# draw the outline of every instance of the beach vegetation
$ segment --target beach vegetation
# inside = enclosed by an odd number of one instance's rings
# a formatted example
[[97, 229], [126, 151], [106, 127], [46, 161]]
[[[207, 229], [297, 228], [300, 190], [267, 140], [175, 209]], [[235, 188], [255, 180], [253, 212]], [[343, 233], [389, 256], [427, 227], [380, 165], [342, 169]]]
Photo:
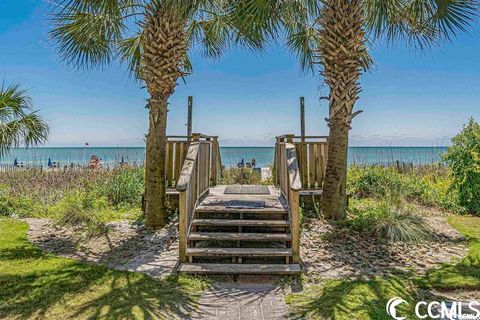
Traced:
[[0, 319], [143, 319], [147, 318], [164, 319], [186, 318], [196, 308], [201, 292], [208, 286], [208, 282], [201, 278], [182, 276], [170, 276], [160, 280], [143, 274], [113, 270], [104, 266], [79, 262], [71, 259], [61, 258], [45, 252], [30, 243], [27, 238], [28, 223], [8, 218], [0, 218]]
[[5, 155], [11, 148], [15, 148], [21, 146], [36, 146], [47, 141], [49, 131], [49, 127], [46, 121], [38, 114], [38, 110], [34, 109], [31, 98], [26, 90], [21, 88], [21, 84], [17, 83], [10, 85], [3, 83], [0, 87], [0, 157]]
[[230, 184], [262, 184], [261, 173], [256, 171], [252, 168], [224, 168], [222, 171], [222, 176], [218, 184], [232, 185]]
[[457, 194], [459, 199], [459, 203], [469, 212], [473, 214], [480, 214], [480, 125], [472, 118], [464, 126], [462, 131], [452, 139], [452, 144], [442, 158], [448, 165], [451, 170], [453, 179], [451, 187], [451, 191]]
[[0, 215], [6, 216], [29, 217], [45, 217], [54, 219], [57, 223], [76, 226], [85, 228], [88, 232], [94, 233], [102, 229], [103, 224], [110, 221], [142, 219], [141, 206], [141, 196], [144, 189], [143, 184], [144, 171], [142, 167], [121, 167], [111, 170], [96, 170], [84, 169], [50, 170], [30, 169], [9, 171], [0, 173], [0, 178], [2, 182], [0, 186]]
[[405, 242], [421, 242], [431, 238], [430, 234], [423, 218], [414, 207], [408, 205], [400, 199], [388, 198], [380, 201], [368, 199], [351, 201], [349, 208], [350, 218], [345, 222], [351, 230], [362, 232], [375, 237], [375, 238], [394, 242], [398, 241]]

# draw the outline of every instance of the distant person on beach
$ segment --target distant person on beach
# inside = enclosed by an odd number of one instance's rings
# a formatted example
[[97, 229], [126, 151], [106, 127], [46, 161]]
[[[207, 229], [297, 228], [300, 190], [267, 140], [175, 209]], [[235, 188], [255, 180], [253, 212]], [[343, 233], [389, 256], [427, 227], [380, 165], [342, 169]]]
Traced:
[[241, 162], [237, 164], [238, 169], [239, 168], [241, 168], [245, 167], [245, 163], [243, 158], [242, 158]]
[[256, 166], [256, 159], [252, 159], [251, 162], [251, 167], [255, 168]]
[[101, 163], [101, 159], [95, 155], [92, 155], [89, 163], [88, 168], [93, 169], [98, 169], [102, 167]]

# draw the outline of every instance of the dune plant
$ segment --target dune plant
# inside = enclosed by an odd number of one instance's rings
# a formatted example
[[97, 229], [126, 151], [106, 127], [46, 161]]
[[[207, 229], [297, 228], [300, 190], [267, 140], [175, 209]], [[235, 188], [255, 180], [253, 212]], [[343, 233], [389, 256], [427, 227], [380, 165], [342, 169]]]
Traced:
[[27, 91], [21, 88], [20, 84], [7, 85], [3, 83], [0, 88], [0, 157], [5, 155], [11, 148], [19, 147], [23, 145], [27, 147], [34, 146], [44, 143], [47, 139], [49, 131], [49, 127], [45, 120], [33, 108], [32, 101]]
[[236, 27], [238, 21], [233, 14], [240, 11], [230, 9], [238, 1], [210, 0], [120, 0], [116, 1], [104, 0], [57, 0], [53, 17], [53, 29], [50, 36], [58, 42], [60, 55], [69, 63], [77, 67], [96, 67], [103, 66], [116, 59], [127, 63], [133, 75], [144, 83], [148, 92], [149, 128], [146, 140], [146, 174], [145, 179], [146, 223], [147, 227], [156, 228], [165, 225], [167, 220], [165, 185], [165, 170], [167, 114], [168, 101], [176, 88], [178, 80], [189, 74], [192, 68], [188, 52], [195, 47], [207, 57], [219, 57], [232, 42], [258, 48], [258, 42], [247, 37], [249, 29]]
[[420, 242], [431, 237], [423, 217], [416, 213], [414, 209], [403, 203], [402, 199], [395, 196], [393, 196], [380, 201], [367, 200], [367, 201], [354, 202], [351, 207], [352, 219], [347, 220], [347, 224], [354, 230], [367, 233], [372, 235], [376, 238], [394, 242], [398, 241], [409, 242]]
[[453, 173], [453, 182], [452, 189], [459, 193], [460, 202], [470, 213], [480, 214], [480, 125], [472, 117], [467, 124], [463, 128], [462, 132], [452, 139], [452, 145], [444, 155], [443, 160], [447, 162]]

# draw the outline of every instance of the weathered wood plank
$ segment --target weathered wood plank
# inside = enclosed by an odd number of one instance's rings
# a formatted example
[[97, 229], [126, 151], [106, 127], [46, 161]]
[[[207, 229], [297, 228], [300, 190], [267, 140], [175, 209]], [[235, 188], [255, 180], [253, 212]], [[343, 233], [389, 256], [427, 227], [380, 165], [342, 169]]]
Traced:
[[174, 143], [167, 143], [167, 160], [166, 173], [166, 177], [167, 185], [169, 186], [173, 186], [172, 179], [173, 181], [173, 167], [174, 147]]
[[290, 225], [289, 221], [281, 220], [251, 220], [229, 219], [196, 219], [192, 221], [194, 225], [203, 226], [263, 226], [282, 227], [286, 227]]
[[283, 265], [279, 264], [228, 264], [190, 263], [182, 263], [179, 268], [179, 272], [195, 274], [297, 274], [301, 272], [301, 267], [297, 264], [287, 264]]
[[193, 241], [206, 240], [221, 240], [244, 241], [291, 241], [291, 235], [282, 233], [234, 233], [212, 232], [194, 232], [189, 235], [188, 239]]
[[232, 256], [255, 257], [264, 257], [287, 256], [292, 256], [292, 250], [288, 248], [188, 248], [186, 255], [189, 256]]
[[309, 171], [309, 188], [315, 188], [316, 179], [315, 162], [315, 144], [309, 142], [308, 146], [309, 150], [308, 149], [309, 159], [308, 163]]
[[178, 191], [182, 191], [186, 190], [187, 187], [190, 182], [190, 178], [191, 178], [198, 152], [199, 144], [197, 143], [191, 143], [185, 160], [180, 175], [179, 180], [176, 187]]
[[183, 162], [181, 162], [181, 155], [180, 157], [181, 149], [181, 143], [175, 143], [175, 157], [174, 174], [174, 178], [175, 182], [179, 182], [178, 181], [181, 171], [183, 164]]

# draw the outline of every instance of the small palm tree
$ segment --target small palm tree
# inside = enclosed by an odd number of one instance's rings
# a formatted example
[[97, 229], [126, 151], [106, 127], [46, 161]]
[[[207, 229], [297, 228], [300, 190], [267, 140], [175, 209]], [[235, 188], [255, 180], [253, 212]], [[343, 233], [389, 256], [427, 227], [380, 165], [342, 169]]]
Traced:
[[0, 156], [4, 156], [11, 148], [19, 147], [23, 145], [28, 147], [38, 145], [46, 142], [49, 132], [49, 128], [47, 124], [37, 113], [33, 108], [31, 100], [26, 90], [22, 90], [19, 84], [15, 84], [8, 86], [2, 85], [0, 88]]
[[178, 79], [187, 75], [192, 69], [187, 53], [196, 45], [207, 57], [219, 57], [232, 40], [257, 48], [258, 44], [243, 37], [244, 31], [234, 27], [236, 19], [232, 16], [231, 6], [235, 1], [213, 0], [59, 0], [54, 10], [52, 37], [58, 42], [60, 54], [68, 63], [81, 68], [102, 66], [116, 59], [127, 62], [133, 74], [145, 84], [148, 91], [149, 129], [146, 141], [146, 177], [145, 181], [146, 211], [146, 226], [156, 228], [165, 225], [167, 218], [165, 200], [165, 167], [167, 112], [168, 100], [176, 88]]
[[287, 45], [299, 56], [303, 68], [313, 70], [316, 65], [321, 65], [320, 73], [329, 89], [329, 116], [326, 120], [329, 128], [328, 160], [322, 196], [322, 211], [325, 216], [331, 218], [344, 218], [346, 214], [346, 185], [348, 137], [352, 119], [362, 111], [353, 111], [361, 91], [360, 78], [363, 72], [369, 68], [372, 63], [368, 50], [368, 45], [379, 40], [390, 42], [402, 42], [415, 48], [426, 49], [433, 45], [450, 40], [460, 31], [465, 32], [479, 14], [479, 2], [474, 0], [290, 0], [271, 2], [270, 6], [264, 5], [269, 1], [261, 0], [250, 0], [251, 7], [257, 6], [256, 17], [249, 19], [265, 21], [260, 26], [267, 35], [276, 35], [279, 24], [286, 31]]

